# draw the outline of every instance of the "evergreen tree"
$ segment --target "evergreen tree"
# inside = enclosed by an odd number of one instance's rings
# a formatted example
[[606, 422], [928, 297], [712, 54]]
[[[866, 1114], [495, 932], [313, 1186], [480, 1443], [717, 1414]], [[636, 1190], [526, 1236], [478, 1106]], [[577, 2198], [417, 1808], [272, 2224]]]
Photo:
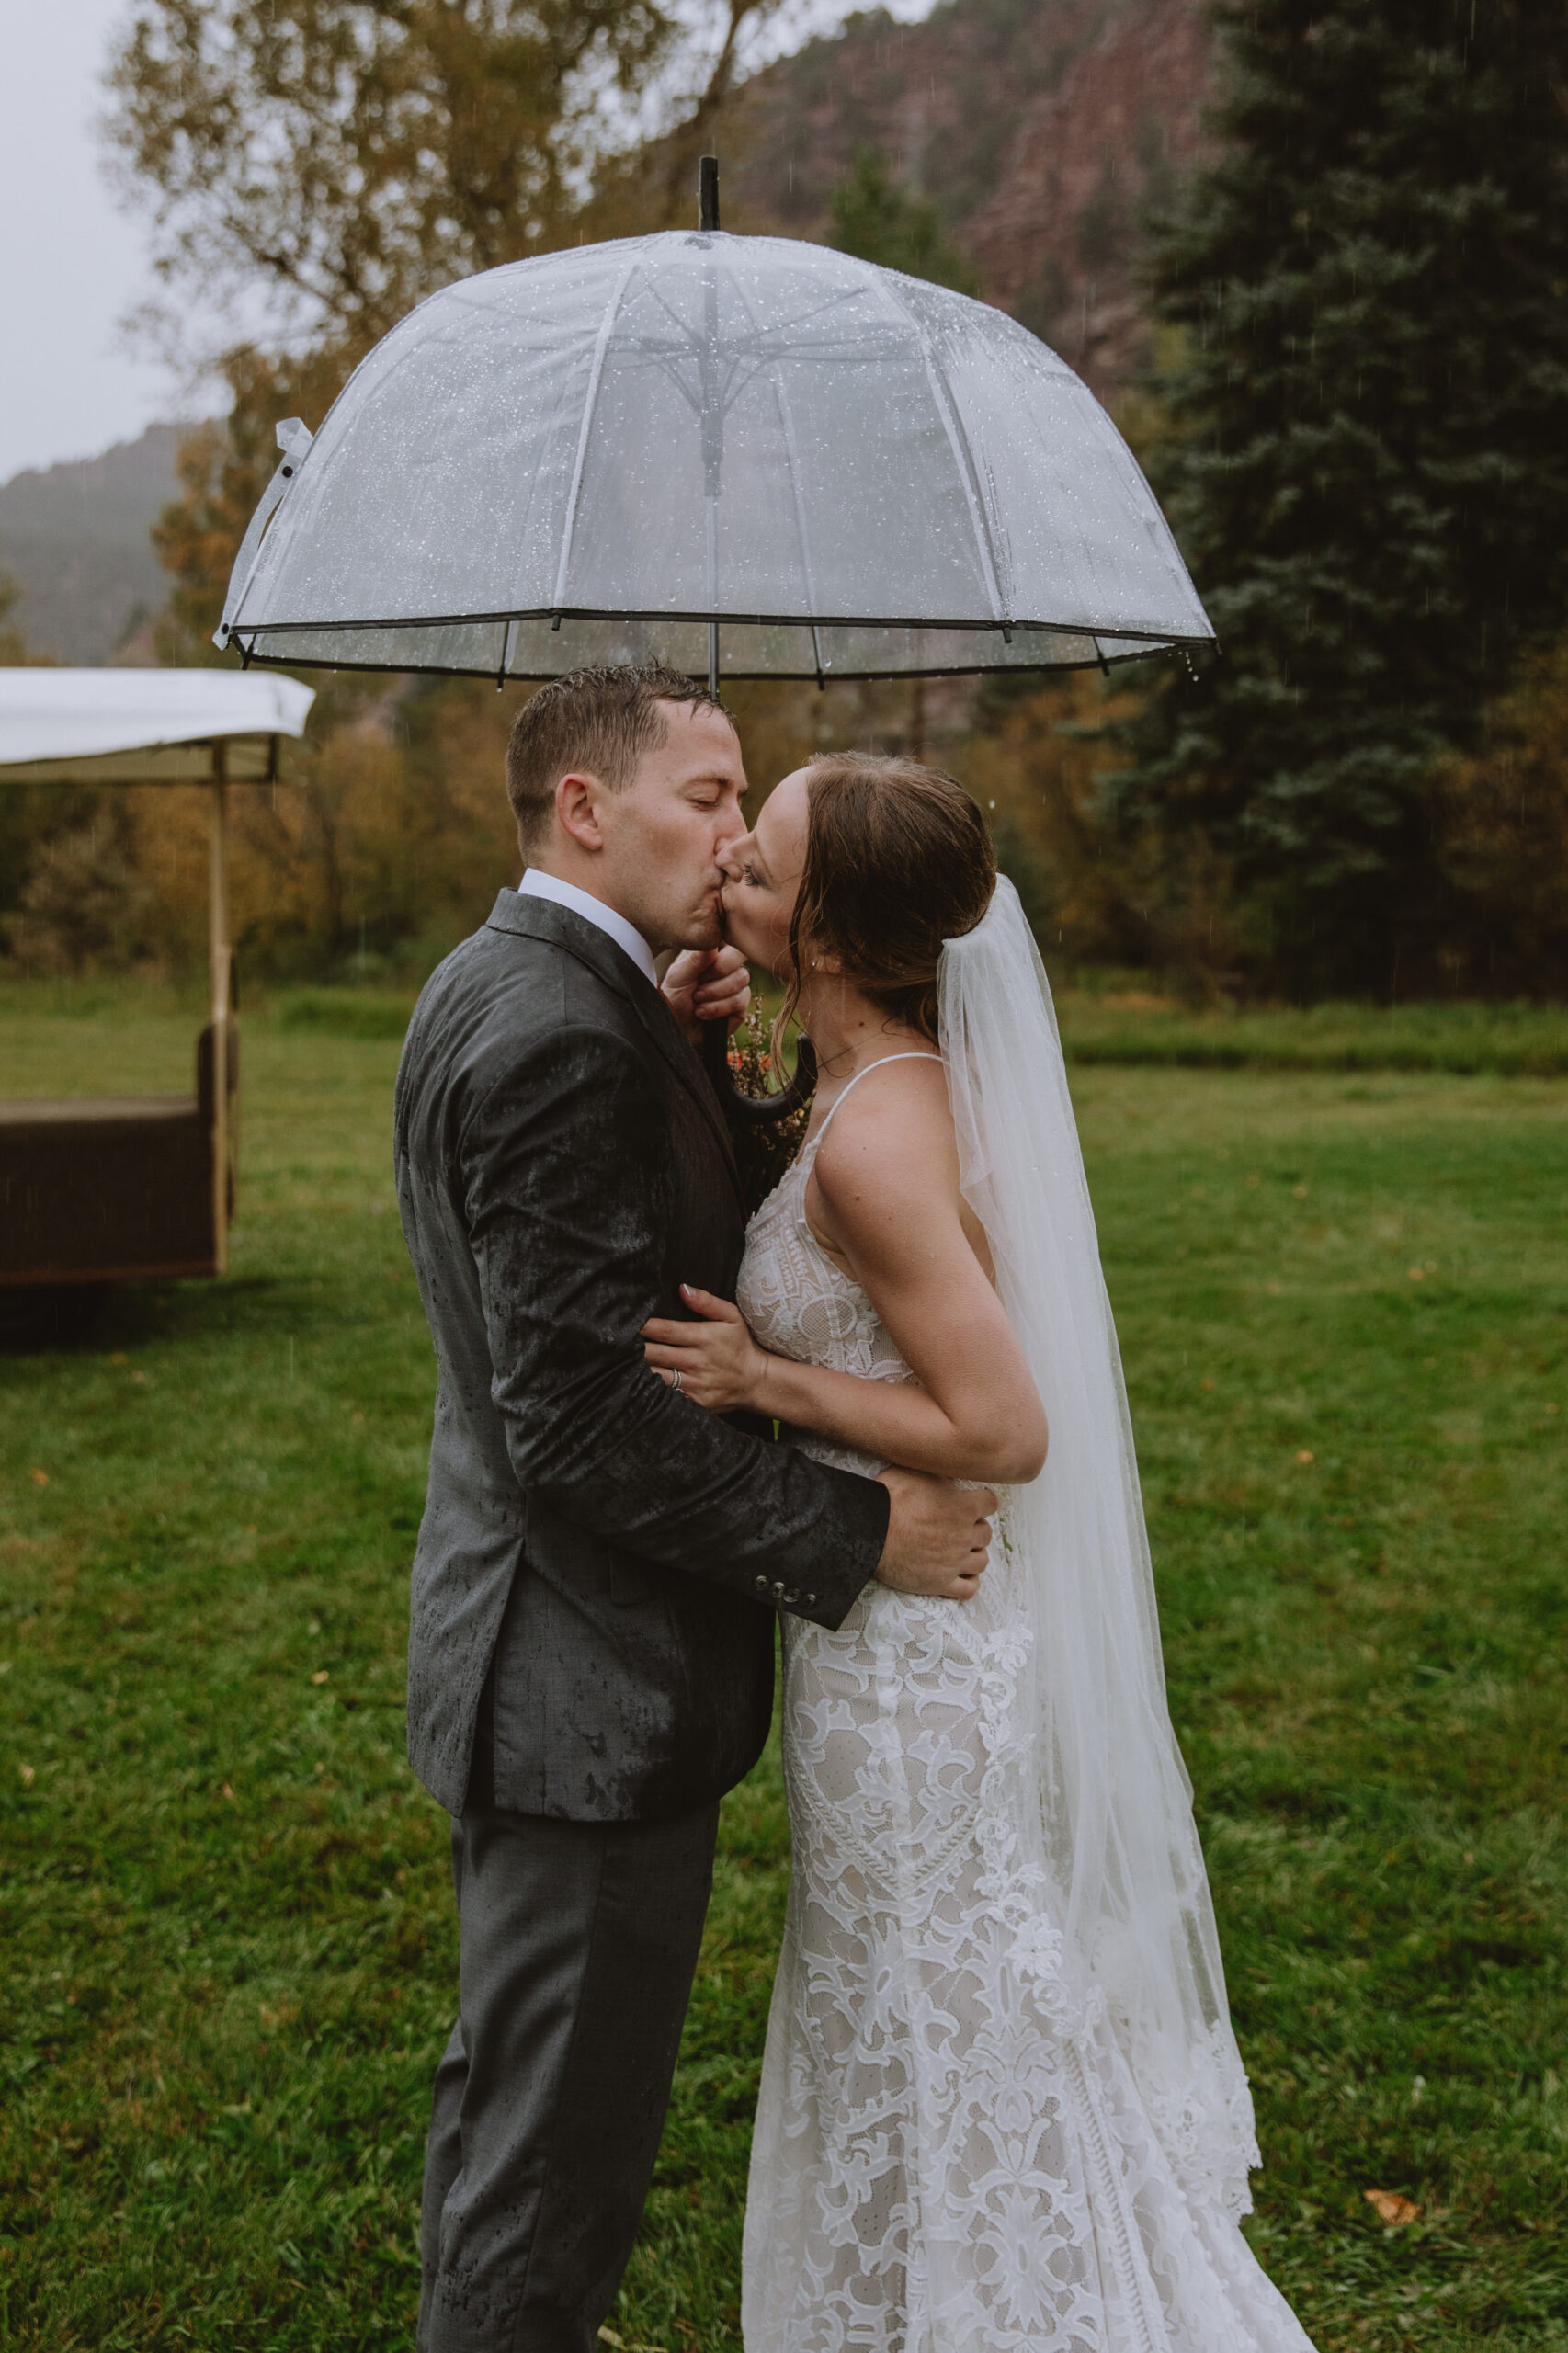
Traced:
[[865, 149], [858, 154], [851, 171], [830, 193], [830, 243], [843, 253], [972, 295], [979, 290], [972, 267], [944, 233], [937, 205], [903, 190], [892, 176], [885, 157]]
[[1467, 746], [1524, 644], [1551, 630], [1568, 607], [1568, 16], [1560, 0], [1220, 0], [1219, 149], [1156, 237], [1150, 270], [1153, 311], [1170, 354], [1157, 382], [1169, 428], [1153, 468], [1224, 652], [1197, 680], [1167, 671], [1134, 734], [1135, 765], [1114, 781], [1108, 808], [1123, 828], [1152, 827], [1163, 841], [1173, 901], [1197, 868], [1222, 859], [1250, 915], [1254, 963], [1290, 986], [1383, 990], [1432, 978], [1446, 934], [1465, 920], [1436, 858], [1434, 794], [1446, 754]]

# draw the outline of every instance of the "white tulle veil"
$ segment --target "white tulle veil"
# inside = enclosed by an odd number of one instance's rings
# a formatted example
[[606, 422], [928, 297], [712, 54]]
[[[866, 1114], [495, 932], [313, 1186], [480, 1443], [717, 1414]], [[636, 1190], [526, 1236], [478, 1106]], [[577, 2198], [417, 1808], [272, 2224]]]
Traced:
[[1050, 1417], [1050, 1458], [1040, 1479], [1008, 1495], [1009, 1547], [1028, 1583], [1041, 1804], [1049, 1876], [1061, 1895], [1067, 1962], [1122, 2046], [1153, 2125], [1188, 2195], [1236, 2216], [1248, 2210], [1247, 2169], [1257, 2163], [1250, 2097], [1231, 2027], [1208, 1885], [1185, 1772], [1169, 1719], [1149, 1552], [1121, 1366], [1049, 984], [1013, 884], [1002, 877], [982, 923], [944, 947], [938, 972], [938, 1025], [959, 1141], [963, 1191], [990, 1238], [999, 1290]]

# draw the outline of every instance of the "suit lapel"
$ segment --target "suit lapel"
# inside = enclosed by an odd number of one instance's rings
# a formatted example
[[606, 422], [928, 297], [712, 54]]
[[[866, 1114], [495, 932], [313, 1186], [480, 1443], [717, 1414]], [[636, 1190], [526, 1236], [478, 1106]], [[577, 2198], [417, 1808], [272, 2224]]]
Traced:
[[584, 964], [630, 1006], [653, 1045], [697, 1101], [716, 1139], [738, 1200], [742, 1195], [733, 1143], [719, 1103], [699, 1057], [661, 995], [613, 939], [589, 920], [557, 903], [502, 890], [486, 926], [549, 942]]

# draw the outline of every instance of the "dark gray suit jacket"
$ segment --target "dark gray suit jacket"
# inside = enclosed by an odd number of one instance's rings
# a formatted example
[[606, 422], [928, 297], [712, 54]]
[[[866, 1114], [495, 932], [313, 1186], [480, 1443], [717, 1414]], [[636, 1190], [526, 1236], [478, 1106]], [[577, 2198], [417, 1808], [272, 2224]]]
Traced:
[[886, 1535], [887, 1490], [708, 1413], [668, 1388], [645, 1365], [639, 1331], [650, 1315], [681, 1316], [680, 1281], [732, 1297], [743, 1245], [743, 1207], [724, 1119], [699, 1060], [657, 993], [609, 938], [570, 909], [504, 890], [487, 924], [441, 964], [415, 1006], [398, 1075], [395, 1144], [400, 1213], [435, 1344], [438, 1376], [427, 1498], [414, 1565], [408, 1695], [409, 1757], [425, 1786], [454, 1813], [465, 1803], [481, 1695], [494, 1663], [494, 1802], [511, 1810], [592, 1822], [662, 1817], [710, 1802], [745, 1775], [766, 1739], [771, 1707], [774, 1629], [779, 1607], [835, 1627], [872, 1573]]

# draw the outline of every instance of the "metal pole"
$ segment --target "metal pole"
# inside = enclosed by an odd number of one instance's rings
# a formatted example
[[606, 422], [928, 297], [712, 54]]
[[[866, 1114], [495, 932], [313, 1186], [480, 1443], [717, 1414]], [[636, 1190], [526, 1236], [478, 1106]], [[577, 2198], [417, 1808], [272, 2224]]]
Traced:
[[226, 745], [221, 739], [214, 746], [210, 838], [210, 904], [213, 1107], [211, 1137], [212, 1163], [213, 1259], [215, 1274], [227, 1271], [229, 1132], [229, 1042], [231, 949], [229, 915], [226, 786]]
[[[701, 432], [705, 475], [707, 538], [707, 597], [710, 617], [708, 627], [708, 679], [710, 694], [718, 695], [720, 667], [720, 631], [717, 617], [717, 501], [720, 494], [723, 422], [719, 381], [718, 287], [715, 265], [710, 260], [705, 278], [705, 342], [701, 368], [702, 400]], [[718, 158], [707, 154], [699, 159], [699, 233], [717, 233], [720, 230]]]

